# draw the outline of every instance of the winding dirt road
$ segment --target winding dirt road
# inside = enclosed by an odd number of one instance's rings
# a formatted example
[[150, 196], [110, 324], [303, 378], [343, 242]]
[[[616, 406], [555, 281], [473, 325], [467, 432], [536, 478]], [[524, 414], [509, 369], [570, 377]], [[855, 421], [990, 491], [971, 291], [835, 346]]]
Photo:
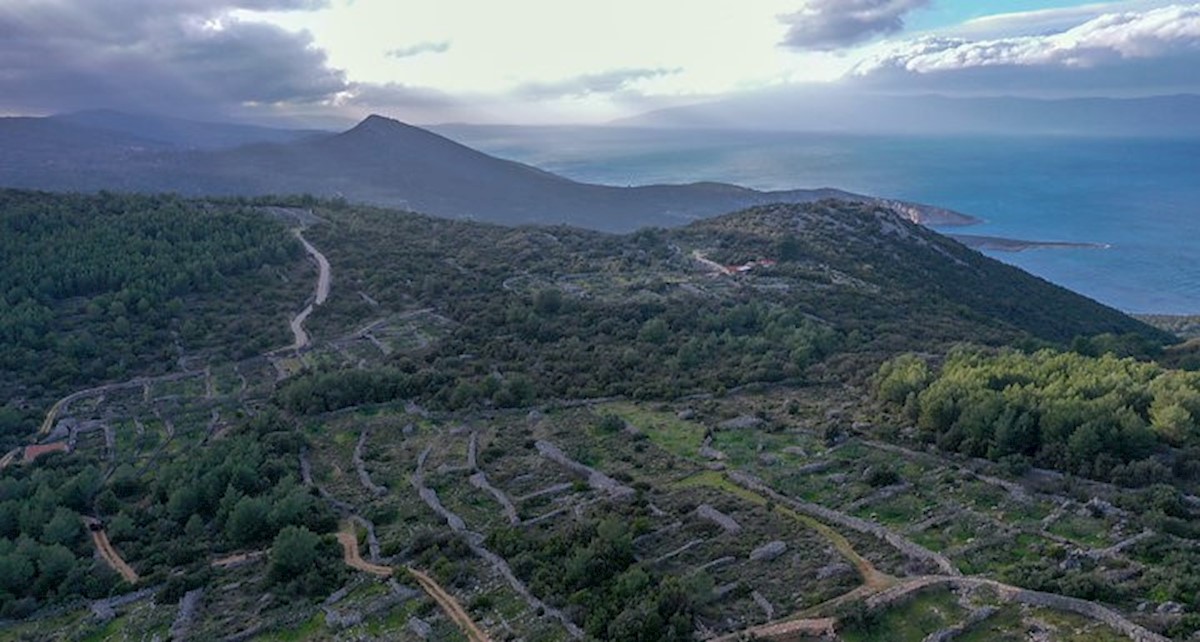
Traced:
[[346, 520], [337, 534], [337, 539], [343, 549], [343, 557], [345, 564], [357, 570], [381, 577], [390, 577], [393, 573], [393, 568], [371, 563], [363, 559], [359, 550], [357, 534], [353, 524]]
[[130, 584], [136, 583], [139, 578], [138, 574], [131, 568], [114, 548], [109, 540], [105, 531], [100, 527], [101, 523], [94, 518], [84, 517], [84, 522], [89, 531], [98, 552], [107, 564], [122, 576], [122, 578]]
[[409, 566], [408, 571], [428, 594], [462, 631], [470, 642], [492, 642], [487, 634], [479, 627], [456, 599], [445, 591], [436, 581], [424, 573]]
[[[424, 590], [462, 631], [470, 642], [491, 642], [490, 638], [474, 621], [458, 601], [448, 593], [433, 579], [421, 571], [408, 567], [408, 571]], [[389, 577], [395, 572], [393, 568], [368, 562], [361, 557], [357, 536], [353, 523], [347, 520], [342, 523], [342, 527], [337, 534], [337, 539], [343, 549], [343, 560], [349, 567], [380, 577]]]
[[331, 286], [331, 267], [326, 257], [302, 236], [302, 229], [296, 229], [292, 231], [300, 241], [308, 254], [314, 258], [318, 265], [319, 271], [314, 300], [292, 319], [289, 326], [294, 336], [294, 343], [282, 351], [298, 351], [310, 345], [311, 339], [303, 327], [304, 322], [317, 306], [324, 304], [328, 297]]

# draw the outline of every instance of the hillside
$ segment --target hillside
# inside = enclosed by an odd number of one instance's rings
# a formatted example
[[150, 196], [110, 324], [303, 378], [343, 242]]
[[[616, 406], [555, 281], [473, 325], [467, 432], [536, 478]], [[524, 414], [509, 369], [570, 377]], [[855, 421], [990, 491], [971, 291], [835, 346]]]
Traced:
[[[0, 186], [65, 191], [96, 191], [106, 189], [145, 192], [173, 192], [194, 196], [304, 194], [410, 209], [440, 216], [509, 224], [566, 224], [609, 231], [627, 231], [648, 226], [678, 226], [694, 220], [760, 204], [776, 202], [808, 202], [831, 197], [873, 201], [869, 198], [830, 189], [761, 192], [721, 183], [616, 187], [578, 183], [522, 164], [488, 156], [426, 130], [374, 115], [344, 133], [321, 135], [149, 119], [144, 125], [103, 112], [48, 119], [0, 119]], [[925, 205], [894, 203], [915, 219], [927, 223], [949, 225], [975, 223], [971, 217]], [[219, 141], [238, 142], [255, 139], [246, 145], [222, 146]], [[291, 142], [270, 142], [293, 135]]]
[[[1174, 565], [1196, 565], [1194, 512], [1170, 486], [1128, 489], [1042, 475], [1026, 480], [999, 466], [904, 449], [872, 399], [866, 377], [902, 351], [942, 356], [959, 344], [1058, 346], [1079, 334], [1134, 333], [1152, 344], [1168, 335], [985, 257], [881, 207], [841, 201], [759, 207], [674, 229], [616, 235], [565, 227], [508, 227], [301, 198], [225, 201], [110, 195], [91, 197], [4, 191], [10, 282], [0, 320], [43, 362], [81, 367], [124, 345], [136, 346], [92, 382], [56, 400], [30, 395], [0, 407], [9, 449], [0, 463], [0, 638], [49, 640], [141, 638], [165, 631], [189, 639], [330, 640], [507, 639], [691, 640], [697, 635], [788, 639], [835, 630], [846, 639], [869, 639], [903, 623], [919, 639], [948, 628], [1070, 631], [1092, 640], [1166, 640], [1154, 631], [1192, 632], [1188, 615], [1136, 608], [1136, 595], [1189, 604], [1195, 589], [1169, 579]], [[56, 254], [53, 241], [102, 224], [111, 231], [102, 244]], [[58, 273], [79, 275], [68, 292], [54, 288]], [[160, 315], [148, 297], [181, 299]], [[40, 371], [11, 370], [23, 382], [37, 382]], [[1154, 480], [1174, 474], [1159, 463]]]

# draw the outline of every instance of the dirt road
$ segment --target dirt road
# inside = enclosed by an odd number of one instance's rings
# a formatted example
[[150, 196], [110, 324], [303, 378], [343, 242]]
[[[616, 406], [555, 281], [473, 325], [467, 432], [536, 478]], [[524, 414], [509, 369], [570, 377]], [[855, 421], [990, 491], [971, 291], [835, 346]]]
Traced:
[[337, 534], [337, 539], [343, 548], [343, 559], [347, 565], [357, 570], [381, 577], [390, 577], [393, 573], [393, 568], [371, 563], [363, 559], [359, 550], [357, 535], [354, 526], [351, 522], [345, 521]]
[[330, 291], [331, 277], [331, 268], [329, 263], [325, 256], [305, 239], [302, 236], [301, 230], [297, 229], [295, 234], [310, 255], [314, 257], [318, 264], [319, 270], [318, 280], [315, 292], [315, 305], [322, 305], [327, 299]]
[[84, 523], [89, 531], [97, 550], [106, 563], [123, 577], [128, 583], [133, 584], [137, 582], [140, 576], [130, 567], [113, 547], [107, 536], [106, 532], [100, 527], [100, 522], [94, 518], [84, 517]]
[[292, 231], [303, 245], [305, 249], [317, 262], [319, 271], [314, 300], [292, 319], [289, 326], [294, 338], [293, 344], [280, 351], [298, 351], [310, 345], [311, 339], [302, 326], [317, 306], [321, 305], [327, 300], [331, 285], [331, 267], [325, 256], [303, 237], [301, 228]]
[[41, 437], [50, 433], [58, 416], [66, 409], [68, 405], [80, 399], [122, 389], [136, 388], [162, 382], [171, 382], [204, 375], [204, 371], [193, 371], [176, 373], [154, 377], [139, 377], [123, 382], [107, 384], [75, 392], [70, 394], [56, 402], [48, 411], [36, 436]]
[[729, 276], [735, 273], [727, 267], [711, 260], [702, 255], [699, 250], [695, 250], [692, 255], [693, 259], [705, 266], [711, 273], [718, 274]]
[[408, 570], [426, 592], [456, 624], [462, 631], [470, 642], [491, 642], [491, 640], [483, 630], [474, 622], [470, 616], [454, 597], [450, 595], [432, 578], [418, 570], [408, 566]]

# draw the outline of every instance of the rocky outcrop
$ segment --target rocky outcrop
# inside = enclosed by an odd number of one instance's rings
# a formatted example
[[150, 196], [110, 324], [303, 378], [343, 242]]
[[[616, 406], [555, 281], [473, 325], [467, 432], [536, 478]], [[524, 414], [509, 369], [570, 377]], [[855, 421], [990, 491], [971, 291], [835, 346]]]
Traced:
[[701, 518], [717, 525], [729, 534], [736, 534], [741, 532], [742, 528], [740, 524], [730, 516], [725, 514], [708, 504], [703, 504], [695, 509], [696, 515]]

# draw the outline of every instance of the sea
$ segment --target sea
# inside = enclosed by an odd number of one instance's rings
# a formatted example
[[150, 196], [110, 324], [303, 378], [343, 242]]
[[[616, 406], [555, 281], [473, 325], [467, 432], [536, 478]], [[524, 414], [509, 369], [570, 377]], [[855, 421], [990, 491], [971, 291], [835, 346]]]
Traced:
[[489, 154], [522, 162], [580, 181], [617, 185], [721, 181], [764, 190], [833, 187], [864, 194], [915, 201], [949, 208], [984, 220], [977, 226], [942, 230], [1025, 240], [1099, 244], [1097, 248], [1038, 248], [1016, 252], [988, 251], [989, 255], [1128, 313], [1200, 314], [1200, 139], [1093, 138], [1073, 136], [894, 136], [829, 133], [657, 130], [604, 127], [526, 127], [442, 126], [437, 131]]

